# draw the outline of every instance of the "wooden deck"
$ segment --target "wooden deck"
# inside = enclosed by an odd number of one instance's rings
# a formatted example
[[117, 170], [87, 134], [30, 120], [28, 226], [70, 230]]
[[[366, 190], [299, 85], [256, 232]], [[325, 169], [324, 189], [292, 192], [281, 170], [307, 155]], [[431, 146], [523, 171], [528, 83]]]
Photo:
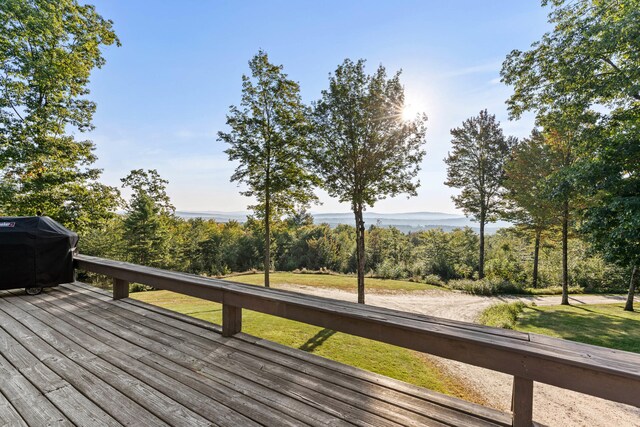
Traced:
[[21, 291], [0, 291], [0, 425], [16, 426], [73, 425], [199, 426], [203, 425], [238, 426], [264, 425], [285, 426], [315, 425], [404, 426], [465, 426], [512, 425], [512, 416], [463, 401], [240, 333], [223, 338], [220, 327], [129, 299], [112, 300], [111, 295], [82, 283], [53, 288], [38, 296], [27, 296]]

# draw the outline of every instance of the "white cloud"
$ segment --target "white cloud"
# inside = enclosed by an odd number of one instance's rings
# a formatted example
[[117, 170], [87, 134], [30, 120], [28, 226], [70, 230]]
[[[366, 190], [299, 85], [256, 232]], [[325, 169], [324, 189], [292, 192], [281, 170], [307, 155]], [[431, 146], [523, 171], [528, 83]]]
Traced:
[[465, 76], [473, 74], [489, 73], [493, 72], [498, 73], [502, 66], [502, 60], [495, 60], [482, 64], [480, 64], [462, 68], [446, 71], [439, 76], [442, 77], [447, 78], [454, 77]]
[[213, 139], [217, 138], [217, 131], [197, 131], [186, 129], [182, 129], [173, 133], [173, 136], [177, 138], [186, 140], [191, 139]]

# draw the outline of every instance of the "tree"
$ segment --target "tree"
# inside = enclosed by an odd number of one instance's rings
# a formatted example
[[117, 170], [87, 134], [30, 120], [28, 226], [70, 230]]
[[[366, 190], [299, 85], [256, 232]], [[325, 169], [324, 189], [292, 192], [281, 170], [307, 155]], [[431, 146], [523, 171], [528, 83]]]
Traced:
[[124, 221], [124, 231], [123, 238], [130, 261], [138, 264], [159, 267], [166, 267], [167, 261], [169, 234], [168, 220], [173, 216], [174, 210], [164, 188], [168, 182], [160, 177], [156, 170], [150, 170], [146, 171], [139, 169], [133, 171], [126, 177], [122, 179], [123, 187], [129, 187], [133, 192], [131, 199], [126, 207], [127, 212]]
[[288, 79], [282, 71], [283, 67], [271, 64], [266, 53], [261, 51], [249, 62], [251, 77], [243, 75], [242, 99], [239, 108], [231, 105], [227, 123], [231, 128], [230, 133], [218, 132], [218, 140], [231, 145], [226, 151], [230, 160], [240, 162], [230, 180], [245, 183], [249, 188], [241, 194], [257, 198], [257, 204], [250, 207], [264, 223], [265, 242], [264, 247], [264, 269], [265, 287], [269, 287], [271, 232], [270, 226], [273, 219], [307, 206], [316, 199], [312, 191], [315, 179], [307, 170], [304, 159], [306, 140], [309, 126], [305, 114], [305, 108], [300, 97], [298, 83]]
[[96, 159], [93, 153], [94, 146], [91, 141], [77, 141], [73, 135], [74, 131], [84, 132], [93, 128], [92, 118], [97, 105], [85, 97], [90, 93], [87, 87], [92, 69], [103, 66], [105, 62], [101, 50], [104, 46], [120, 43], [112, 30], [112, 22], [102, 18], [91, 5], [80, 5], [74, 0], [47, 1], [43, 0], [4, 0], [0, 12], [0, 210], [3, 214], [22, 215], [46, 214], [79, 231], [86, 229], [88, 225], [109, 217], [115, 209], [119, 200], [117, 190], [97, 183], [101, 171], [90, 166]]
[[[635, 209], [640, 193], [638, 178], [638, 160], [640, 156], [640, 145], [638, 141], [638, 109], [640, 105], [640, 59], [637, 46], [639, 0], [608, 2], [592, 0], [545, 0], [542, 5], [552, 4], [553, 9], [548, 18], [554, 29], [547, 33], [526, 52], [514, 50], [506, 58], [501, 73], [503, 82], [514, 86], [514, 93], [508, 101], [510, 113], [516, 118], [526, 111], [535, 111], [539, 119], [551, 114], [575, 125], [578, 130], [573, 136], [575, 151], [579, 158], [563, 173], [579, 185], [578, 191], [591, 199], [583, 211], [582, 230], [593, 245], [603, 251], [606, 258], [617, 263], [627, 263], [632, 274], [639, 259], [626, 255], [637, 252], [636, 240], [640, 233], [640, 211]], [[634, 283], [633, 273], [630, 283]]]
[[624, 0], [613, 2], [594, 0], [542, 0], [543, 6], [551, 5], [553, 9], [549, 16], [549, 23], [553, 25], [553, 30], [545, 34], [526, 51], [513, 50], [504, 61], [501, 72], [503, 82], [514, 87], [514, 93], [507, 102], [511, 115], [516, 118], [526, 111], [534, 111], [541, 116], [556, 112], [568, 112], [581, 113], [595, 105], [624, 110], [634, 108], [640, 100], [640, 56], [637, 49], [638, 15], [640, 0]]
[[[552, 200], [556, 201], [560, 206], [561, 213], [560, 217], [562, 234], [562, 292], [561, 305], [569, 305], [568, 292], [569, 284], [568, 249], [570, 229], [572, 229], [573, 205], [578, 196], [575, 183], [571, 173], [571, 167], [576, 163], [575, 144], [574, 136], [576, 131], [566, 124], [562, 124], [557, 120], [555, 125], [546, 131], [546, 141], [556, 162], [554, 173], [548, 179]], [[549, 121], [549, 116], [544, 118]]]
[[558, 210], [549, 193], [547, 181], [556, 170], [558, 165], [551, 149], [545, 142], [544, 134], [535, 128], [530, 137], [522, 141], [514, 147], [509, 159], [505, 165], [505, 180], [504, 185], [507, 190], [505, 197], [513, 204], [504, 217], [534, 232], [534, 249], [532, 283], [532, 287], [536, 289], [538, 282], [538, 273], [539, 255], [542, 233], [557, 223]]
[[447, 165], [447, 186], [458, 188], [462, 190], [460, 195], [451, 197], [457, 208], [462, 209], [465, 214], [471, 217], [480, 224], [479, 254], [479, 277], [484, 278], [485, 246], [485, 223], [496, 221], [504, 208], [504, 165], [508, 158], [512, 146], [516, 144], [515, 138], [506, 138], [494, 115], [490, 115], [485, 108], [478, 116], [470, 118], [464, 121], [462, 127], [451, 130], [453, 151], [449, 153], [445, 161]]
[[330, 195], [350, 204], [355, 217], [358, 288], [358, 303], [365, 303], [364, 271], [365, 267], [365, 228], [363, 212], [367, 206], [372, 207], [379, 200], [404, 193], [415, 196], [419, 181], [414, 181], [425, 153], [422, 148], [424, 142], [426, 115], [417, 116], [415, 120], [403, 121], [401, 115], [404, 105], [404, 89], [400, 82], [400, 71], [388, 80], [385, 68], [380, 66], [372, 76], [364, 73], [365, 60], [352, 61], [347, 58], [329, 79], [329, 88], [322, 91], [322, 98], [315, 103], [313, 114], [314, 125], [312, 158], [315, 169], [322, 179], [322, 186]]
[[591, 139], [599, 146], [591, 148], [594, 153], [588, 162], [582, 163], [576, 173], [578, 181], [582, 183], [581, 190], [592, 197], [592, 204], [585, 211], [582, 223], [582, 228], [588, 240], [604, 257], [608, 261], [627, 268], [630, 272], [629, 289], [625, 310], [633, 312], [633, 304], [640, 263], [640, 110], [636, 109], [630, 111], [618, 112], [612, 115], [606, 126], [602, 126], [597, 130], [600, 135]]

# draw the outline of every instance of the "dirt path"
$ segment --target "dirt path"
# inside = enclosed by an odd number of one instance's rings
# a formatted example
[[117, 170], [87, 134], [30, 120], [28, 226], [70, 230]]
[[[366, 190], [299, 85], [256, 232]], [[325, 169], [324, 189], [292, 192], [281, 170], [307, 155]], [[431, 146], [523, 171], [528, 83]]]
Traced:
[[[545, 425], [566, 427], [571, 426], [640, 427], [640, 408], [617, 404], [601, 399], [543, 384], [536, 383], [534, 389], [534, 420]], [[368, 293], [367, 304], [452, 319], [473, 322], [484, 309], [495, 303], [521, 300], [527, 303], [534, 302], [538, 305], [560, 305], [560, 296], [486, 297], [434, 290], [408, 293]], [[433, 357], [438, 365], [449, 374], [463, 381], [494, 405], [497, 410], [510, 411], [510, 405], [512, 380], [511, 376], [445, 359]], [[331, 298], [357, 302], [356, 293], [341, 290], [303, 286], [286, 285], [281, 288]], [[623, 302], [626, 298], [616, 295], [583, 295], [571, 298], [571, 304], [597, 304]]]

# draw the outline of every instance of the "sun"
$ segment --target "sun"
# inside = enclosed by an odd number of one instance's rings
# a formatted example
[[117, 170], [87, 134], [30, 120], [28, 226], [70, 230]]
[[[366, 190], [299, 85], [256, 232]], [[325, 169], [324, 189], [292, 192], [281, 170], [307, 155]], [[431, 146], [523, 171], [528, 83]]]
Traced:
[[406, 103], [403, 107], [401, 111], [401, 117], [403, 121], [410, 121], [416, 118], [416, 117], [421, 111], [419, 107], [415, 104], [410, 103]]

